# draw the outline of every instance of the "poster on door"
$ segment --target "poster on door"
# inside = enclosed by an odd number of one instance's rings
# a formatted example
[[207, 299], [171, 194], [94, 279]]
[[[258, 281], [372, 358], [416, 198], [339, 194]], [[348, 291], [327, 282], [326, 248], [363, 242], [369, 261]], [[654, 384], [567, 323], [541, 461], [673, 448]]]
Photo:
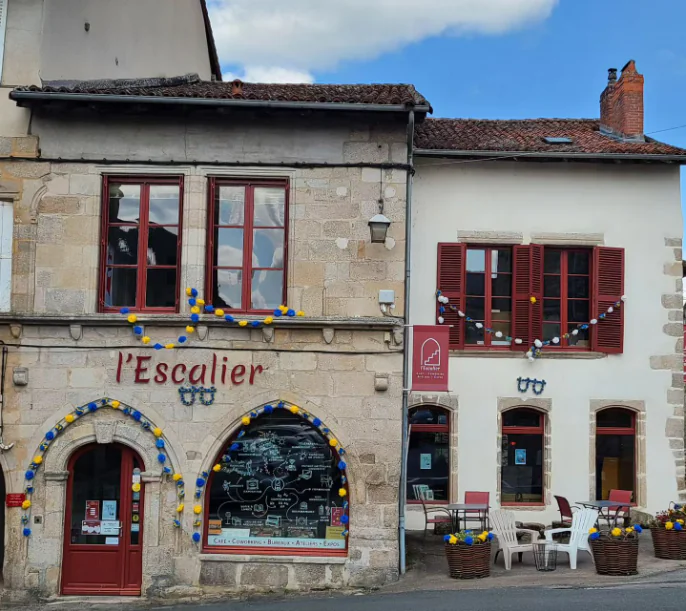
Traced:
[[100, 501], [96, 500], [86, 500], [86, 508], [85, 515], [86, 521], [100, 521]]

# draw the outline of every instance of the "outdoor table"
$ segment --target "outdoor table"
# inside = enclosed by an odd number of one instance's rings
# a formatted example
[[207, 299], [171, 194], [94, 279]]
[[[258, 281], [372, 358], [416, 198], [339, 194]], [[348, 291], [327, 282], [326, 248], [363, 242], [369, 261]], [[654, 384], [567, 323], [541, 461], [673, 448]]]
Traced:
[[[618, 501], [602, 500], [597, 500], [593, 501], [577, 501], [576, 504], [586, 507], [596, 509], [599, 511], [599, 515], [607, 520], [609, 526], [611, 520], [616, 527], [619, 512], [624, 508], [628, 510], [636, 504], [632, 503], [623, 503]], [[611, 509], [616, 508], [614, 519], [611, 515]]]
[[447, 509], [452, 513], [454, 532], [460, 532], [460, 513], [464, 514], [464, 519], [466, 524], [466, 516], [467, 512], [479, 512], [479, 518], [484, 523], [490, 507], [486, 504], [448, 504]]

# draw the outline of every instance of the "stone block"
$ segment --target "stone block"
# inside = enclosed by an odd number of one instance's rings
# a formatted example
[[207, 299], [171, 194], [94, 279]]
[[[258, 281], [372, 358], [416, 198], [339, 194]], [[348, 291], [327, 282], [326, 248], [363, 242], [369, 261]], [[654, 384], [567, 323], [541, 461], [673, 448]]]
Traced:
[[684, 418], [668, 418], [666, 426], [665, 435], [669, 438], [677, 438], [683, 440], [684, 434]]
[[678, 294], [663, 294], [661, 298], [661, 302], [663, 307], [669, 309], [683, 308], [683, 295], [676, 293]]
[[321, 564], [294, 564], [292, 568], [293, 570], [294, 583], [289, 584], [299, 588], [317, 586], [324, 586], [326, 582], [326, 573], [327, 565]]
[[683, 389], [684, 387], [684, 376], [683, 374], [679, 372], [680, 373], [673, 373], [672, 376], [672, 387], [679, 389]]
[[99, 388], [103, 386], [105, 382], [105, 370], [102, 368], [77, 368], [69, 370], [68, 383], [71, 388]]
[[387, 271], [385, 262], [379, 261], [352, 261], [350, 264], [350, 277], [354, 280], [383, 280], [387, 278]]
[[239, 565], [235, 563], [221, 562], [201, 561], [199, 581], [200, 585], [215, 586], [220, 586], [232, 588], [238, 586], [237, 575], [237, 568]]
[[683, 265], [680, 259], [678, 262], [668, 263], [663, 264], [663, 274], [668, 276], [672, 276], [676, 277], [681, 278], [683, 274]]
[[101, 189], [101, 184], [99, 176], [95, 175], [81, 174], [73, 174], [69, 176], [69, 193], [77, 195], [83, 195], [94, 196], [99, 194]]
[[377, 504], [390, 504], [397, 501], [397, 487], [386, 485], [381, 485], [377, 486], [368, 486], [368, 498], [370, 502]]
[[39, 148], [39, 140], [37, 136], [24, 136], [20, 137], [16, 137], [12, 138], [12, 150], [11, 154], [13, 157], [26, 158], [36, 158], [40, 155]]
[[335, 354], [320, 354], [317, 356], [318, 368], [325, 371], [364, 371], [364, 361], [365, 357], [361, 355], [347, 355]]
[[373, 569], [394, 567], [397, 563], [397, 552], [393, 550], [370, 550], [370, 567]]
[[670, 323], [663, 325], [663, 333], [670, 336], [675, 337], [679, 337], [683, 338], [684, 332], [684, 327], [682, 323]]
[[288, 566], [275, 564], [244, 564], [241, 569], [239, 585], [256, 587], [262, 589], [276, 589], [285, 588], [288, 584]]
[[38, 214], [68, 214], [66, 215], [79, 214], [81, 211], [80, 197], [76, 196], [45, 195], [40, 201], [38, 205]]
[[64, 290], [62, 289], [46, 289], [45, 311], [48, 313], [69, 314], [83, 314], [85, 311], [86, 295], [86, 291], [71, 289]]
[[650, 356], [650, 368], [656, 370], [662, 370], [683, 371], [683, 356], [676, 354], [672, 355], [668, 355]]
[[665, 246], [670, 247], [681, 247], [682, 245], [682, 239], [680, 238], [665, 238]]
[[367, 396], [373, 395], [374, 391], [374, 375], [366, 372], [340, 372], [335, 374], [334, 379], [334, 396], [340, 397]]
[[324, 281], [324, 277], [325, 267], [324, 263], [309, 261], [296, 261], [293, 266], [293, 284], [300, 286], [321, 286]]
[[283, 352], [278, 354], [278, 362], [280, 370], [289, 371], [312, 371], [317, 369], [317, 355], [312, 353], [298, 352]]
[[49, 215], [38, 215], [37, 241], [41, 244], [61, 244], [64, 240], [64, 224], [61, 217]]

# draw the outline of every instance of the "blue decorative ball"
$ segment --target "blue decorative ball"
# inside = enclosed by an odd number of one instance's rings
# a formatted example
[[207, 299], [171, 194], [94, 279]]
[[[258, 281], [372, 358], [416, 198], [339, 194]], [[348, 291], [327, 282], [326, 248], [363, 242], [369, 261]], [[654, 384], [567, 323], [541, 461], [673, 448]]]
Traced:
[[469, 546], [473, 545], [474, 540], [472, 536], [466, 536], [464, 540], [465, 544]]
[[134, 326], [133, 328], [133, 332], [137, 335], [141, 335], [143, 332], [143, 328], [140, 326]]
[[199, 314], [191, 314], [190, 319], [192, 322], [197, 323], [200, 319], [200, 318]]
[[635, 532], [640, 533], [642, 533], [643, 529], [642, 528], [639, 524], [635, 524], [634, 527]]
[[30, 537], [31, 535], [31, 529], [27, 527], [23, 529], [23, 536], [26, 537]]
[[234, 322], [234, 320], [235, 320], [233, 316], [229, 314], [226, 314], [225, 317], [224, 317], [227, 322]]
[[268, 405], [264, 407], [264, 413], [269, 414], [273, 413], [274, 409], [272, 405]]
[[161, 453], [159, 453], [157, 458], [159, 463], [163, 464], [166, 460], [166, 458], [165, 454]]
[[31, 480], [34, 478], [35, 474], [36, 473], [32, 470], [27, 470], [25, 474], [25, 479], [27, 480]]
[[203, 487], [205, 484], [205, 480], [202, 478], [200, 477], [196, 479], [196, 486], [199, 487]]
[[133, 420], [140, 421], [142, 417], [142, 414], [138, 411], [137, 410], [132, 413]]
[[296, 313], [293, 309], [288, 309], [287, 312], [287, 316], [292, 317], [293, 317], [297, 314]]
[[178, 341], [181, 344], [185, 343], [187, 341], [187, 337], [185, 336], [179, 336]]
[[154, 346], [155, 351], [156, 350], [160, 350], [163, 349], [164, 345], [163, 347], [160, 343], [156, 343]]
[[192, 298], [191, 297], [188, 301], [188, 304], [192, 307], [196, 305], [196, 299]]
[[191, 294], [193, 297], [197, 297], [198, 293], [197, 289], [193, 288], [191, 290]]
[[493, 539], [494, 538], [494, 534], [491, 532], [489, 532], [487, 536], [487, 538], [489, 541]]
[[230, 451], [236, 451], [240, 449], [240, 444], [236, 443], [233, 443], [230, 447]]
[[448, 534], [444, 536], [443, 541], [447, 543], [450, 539], [450, 537], [451, 535], [448, 535]]
[[338, 468], [342, 471], [346, 469], [347, 468], [347, 464], [343, 461], [340, 461], [338, 464]]
[[54, 439], [55, 437], [55, 435], [53, 431], [51, 431], [53, 430], [49, 431], [45, 434], [45, 438], [50, 441]]
[[683, 526], [678, 522], [674, 524], [674, 530], [678, 531], [682, 531], [683, 530]]
[[279, 309], [277, 309], [273, 311], [273, 315], [277, 317], [281, 317], [282, 315], [282, 311]]
[[226, 463], [231, 461], [231, 457], [227, 454], [228, 455], [223, 455], [222, 460], [222, 462]]
[[199, 532], [195, 532], [192, 536], [192, 540], [196, 543], [199, 543], [201, 539], [201, 536]]
[[92, 412], [97, 411], [98, 407], [96, 403], [92, 402], [90, 404], [89, 402], [88, 409]]
[[160, 449], [165, 447], [165, 443], [163, 439], [159, 438], [156, 441], [156, 447]]
[[319, 418], [314, 418], [313, 420], [313, 424], [317, 427], [321, 426], [322, 422]]
[[170, 474], [171, 472], [171, 468], [167, 466], [165, 466], [163, 470], [165, 474]]
[[348, 524], [349, 522], [349, 517], [346, 515], [342, 515], [344, 516], [341, 516], [340, 520], [342, 524]]
[[128, 314], [130, 312], [129, 308], [125, 307], [124, 307], [120, 309], [120, 313], [123, 314]]
[[260, 323], [259, 321], [252, 321], [251, 326], [254, 327], [259, 327]]

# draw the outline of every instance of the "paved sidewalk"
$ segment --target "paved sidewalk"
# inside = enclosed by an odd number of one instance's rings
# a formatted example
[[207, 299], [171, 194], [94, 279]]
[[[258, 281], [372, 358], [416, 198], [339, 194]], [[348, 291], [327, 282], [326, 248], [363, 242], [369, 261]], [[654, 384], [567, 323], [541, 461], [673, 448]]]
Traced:
[[408, 533], [407, 539], [408, 561], [408, 572], [400, 581], [383, 589], [389, 592], [403, 592], [415, 590], [480, 589], [515, 587], [592, 587], [632, 583], [676, 572], [680, 573], [686, 582], [686, 561], [669, 561], [655, 558], [650, 531], [644, 531], [639, 539], [638, 575], [630, 577], [610, 577], [597, 575], [591, 556], [583, 552], [578, 555], [577, 570], [570, 570], [567, 554], [559, 553], [556, 571], [546, 573], [536, 571], [533, 553], [525, 553], [521, 565], [517, 559], [517, 555], [513, 555], [512, 571], [505, 571], [502, 553], [498, 558], [497, 564], [491, 566], [490, 578], [467, 580], [451, 579], [448, 574], [448, 568], [444, 553], [442, 537], [428, 533], [425, 538], [421, 533]]

